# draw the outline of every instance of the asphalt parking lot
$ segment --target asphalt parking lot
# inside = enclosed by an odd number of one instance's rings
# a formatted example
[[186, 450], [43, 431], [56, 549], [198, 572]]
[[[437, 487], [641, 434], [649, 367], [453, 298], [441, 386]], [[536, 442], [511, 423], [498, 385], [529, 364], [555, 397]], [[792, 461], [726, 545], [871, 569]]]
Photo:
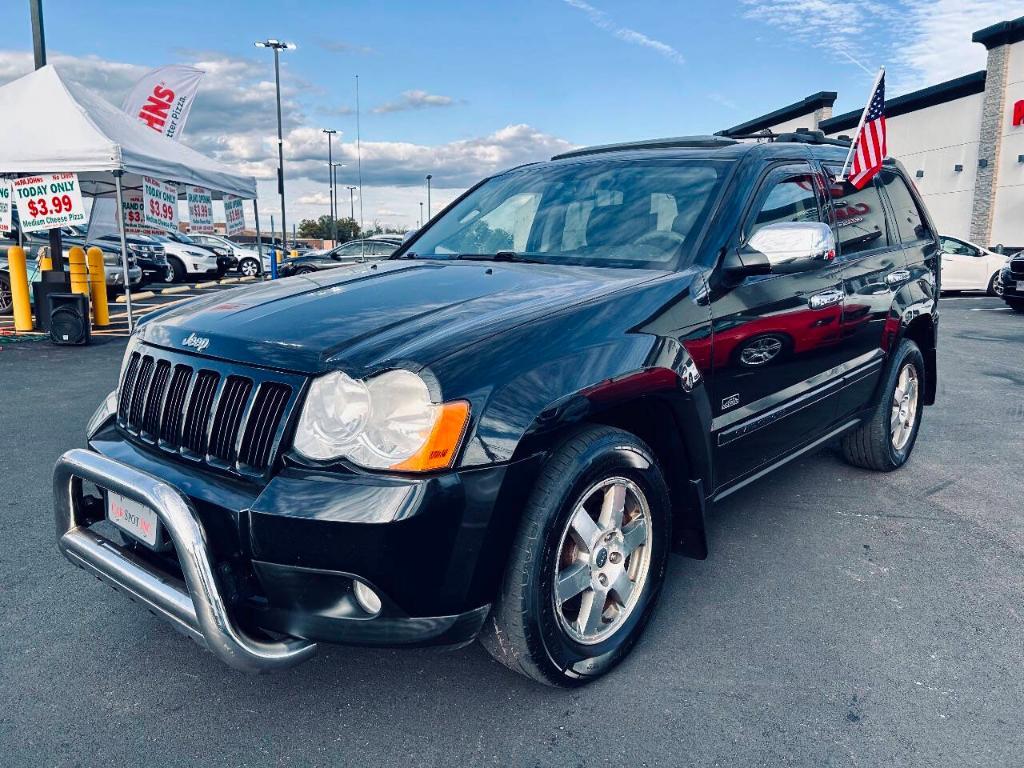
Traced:
[[848, 467], [828, 449], [802, 458], [761, 483], [735, 494], [715, 509], [709, 523], [710, 558], [701, 562], [674, 557], [659, 611], [637, 650], [615, 673], [579, 691], [544, 688], [508, 672], [476, 645], [454, 652], [332, 648], [287, 673], [250, 677], [228, 669], [170, 628], [59, 557], [53, 539], [50, 472], [60, 452], [84, 444], [84, 425], [100, 398], [114, 386], [124, 339], [112, 338], [82, 350], [33, 343], [0, 347], [0, 615], [0, 763], [13, 766], [98, 765], [445, 765], [575, 766], [592, 765], [854, 766], [1019, 765], [1024, 754], [1024, 472], [1024, 319], [995, 299], [961, 296], [942, 300], [939, 404], [927, 410], [915, 454], [906, 468], [886, 477]]

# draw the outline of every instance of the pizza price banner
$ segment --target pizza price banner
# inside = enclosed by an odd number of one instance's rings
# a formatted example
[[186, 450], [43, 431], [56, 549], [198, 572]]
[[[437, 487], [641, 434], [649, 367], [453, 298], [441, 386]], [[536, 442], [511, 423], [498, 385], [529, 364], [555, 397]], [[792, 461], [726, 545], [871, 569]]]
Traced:
[[149, 227], [145, 225], [143, 194], [141, 190], [129, 190], [124, 193], [122, 210], [125, 233], [130, 234], [158, 235], [163, 234], [164, 230], [159, 228]]
[[11, 231], [12, 223], [12, 187], [10, 181], [6, 179], [0, 179], [0, 233], [7, 233]]
[[87, 219], [84, 208], [77, 173], [53, 173], [19, 178], [14, 180], [12, 186], [18, 210], [20, 225], [23, 232], [29, 232], [85, 224]]
[[226, 229], [227, 236], [229, 236], [241, 233], [244, 229], [245, 225], [244, 217], [243, 202], [241, 198], [225, 195], [224, 202]]
[[178, 229], [178, 193], [176, 185], [164, 182], [144, 175], [143, 180], [143, 222], [145, 226], [174, 231]]
[[213, 219], [212, 198], [210, 191], [198, 186], [187, 185], [186, 192], [189, 214], [189, 224], [190, 232], [205, 233], [214, 233]]

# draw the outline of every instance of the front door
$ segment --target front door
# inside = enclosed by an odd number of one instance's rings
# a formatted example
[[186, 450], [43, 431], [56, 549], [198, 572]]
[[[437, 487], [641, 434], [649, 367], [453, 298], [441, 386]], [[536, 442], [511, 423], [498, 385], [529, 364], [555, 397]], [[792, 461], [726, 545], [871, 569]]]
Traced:
[[[712, 292], [712, 374], [710, 382], [716, 474], [715, 485], [719, 489], [754, 473], [789, 451], [825, 432], [834, 419], [836, 383], [832, 371], [837, 364], [842, 298], [841, 268], [831, 261], [823, 260], [816, 269], [788, 273], [783, 271], [745, 278], [741, 283]], [[760, 227], [779, 222], [824, 221], [824, 189], [808, 163], [787, 163], [770, 169], [761, 181], [737, 239], [741, 248]]]
[[[870, 403], [882, 372], [886, 353], [898, 334], [901, 320], [894, 310], [895, 295], [911, 278], [895, 224], [885, 205], [880, 174], [859, 190], [848, 182], [831, 181], [830, 194], [837, 245], [837, 259], [843, 267], [844, 297], [841, 324], [842, 370], [846, 383], [839, 405], [838, 418], [849, 418]], [[842, 170], [837, 166], [825, 165], [826, 170], [833, 179]]]

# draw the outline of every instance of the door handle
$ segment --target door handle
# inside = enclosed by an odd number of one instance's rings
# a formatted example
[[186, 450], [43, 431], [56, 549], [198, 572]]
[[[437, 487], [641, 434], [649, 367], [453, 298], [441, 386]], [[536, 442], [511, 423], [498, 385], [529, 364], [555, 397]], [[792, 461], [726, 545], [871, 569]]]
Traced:
[[810, 296], [808, 301], [809, 305], [812, 309], [819, 309], [841, 303], [844, 295], [842, 290], [836, 289], [831, 289]]
[[899, 269], [901, 270], [896, 270], [888, 274], [885, 279], [886, 283], [891, 286], [894, 286], [904, 282], [910, 279], [911, 275], [910, 271], [905, 269]]

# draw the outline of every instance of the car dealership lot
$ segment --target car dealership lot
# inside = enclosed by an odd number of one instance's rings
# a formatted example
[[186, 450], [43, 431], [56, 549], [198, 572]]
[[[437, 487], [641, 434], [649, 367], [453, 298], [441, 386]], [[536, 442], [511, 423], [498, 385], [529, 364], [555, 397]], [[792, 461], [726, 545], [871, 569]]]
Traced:
[[288, 672], [255, 677], [232, 672], [160, 621], [64, 561], [55, 551], [49, 471], [60, 452], [84, 444], [84, 426], [96, 403], [114, 385], [124, 341], [113, 337], [83, 350], [38, 344], [5, 346], [0, 354], [0, 612], [8, 628], [0, 640], [0, 753], [10, 765], [120, 764], [129, 765], [685, 765], [999, 765], [1016, 763], [1024, 745], [1024, 538], [1020, 471], [1024, 426], [1024, 319], [997, 300], [965, 295], [944, 298], [939, 352], [941, 377], [938, 404], [928, 410], [910, 466], [889, 476], [852, 469], [826, 450], [802, 459], [722, 503], [709, 518], [710, 558], [702, 562], [673, 557], [659, 612], [638, 649], [616, 672], [576, 692], [543, 688], [509, 672], [475, 645], [455, 652], [326, 648], [313, 661]]

